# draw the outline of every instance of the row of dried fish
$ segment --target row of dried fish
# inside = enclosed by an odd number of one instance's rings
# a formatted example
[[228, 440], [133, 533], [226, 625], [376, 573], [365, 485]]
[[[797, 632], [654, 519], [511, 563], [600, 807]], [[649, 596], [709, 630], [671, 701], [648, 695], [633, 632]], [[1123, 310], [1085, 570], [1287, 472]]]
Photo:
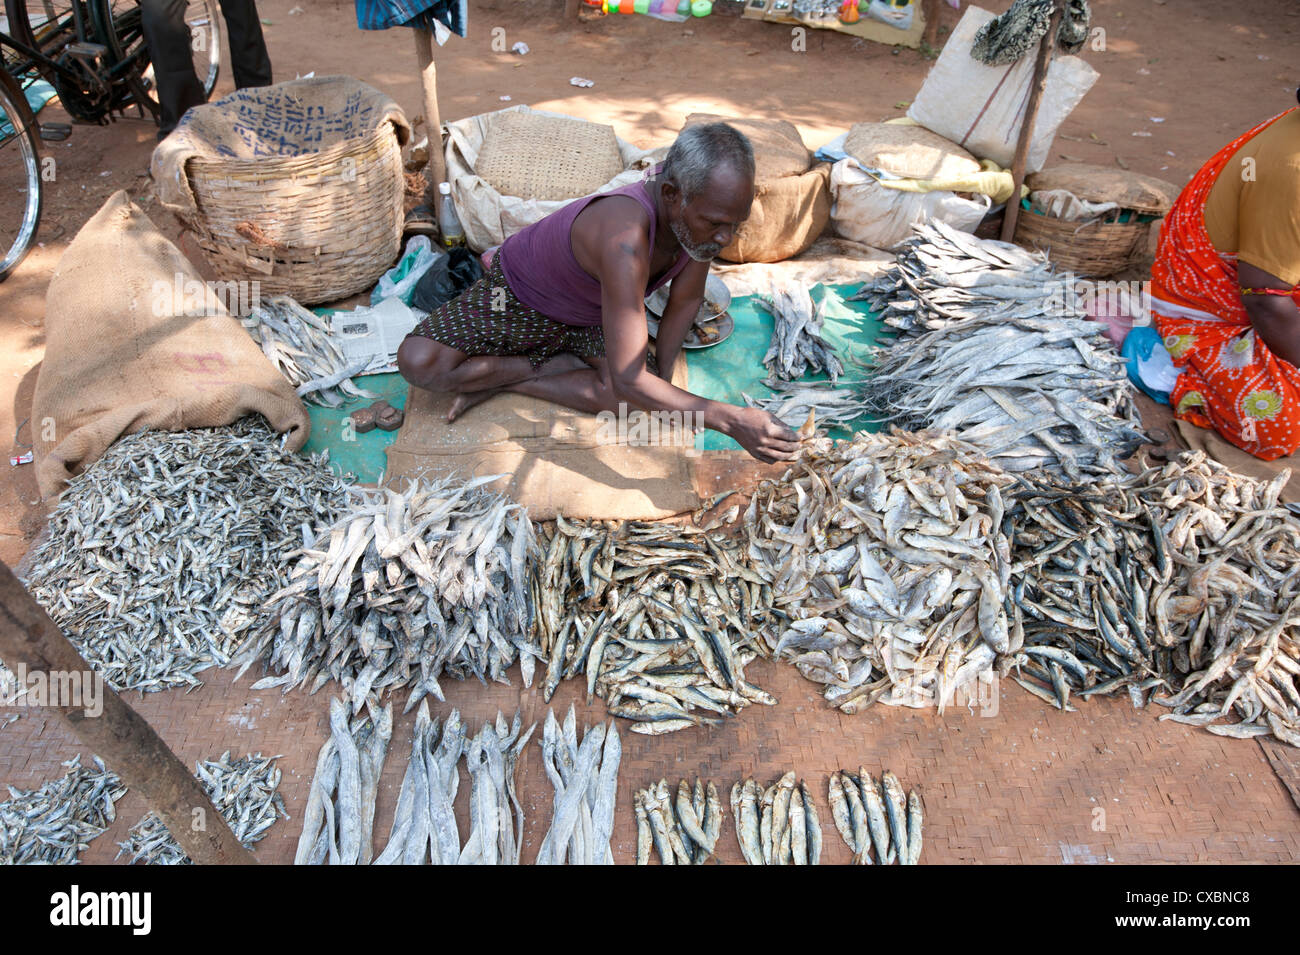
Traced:
[[1010, 543], [1002, 532], [1003, 514], [1002, 490], [1013, 480], [971, 446], [942, 434], [894, 432], [890, 435], [858, 433], [851, 442], [810, 441], [781, 480], [761, 482], [744, 517], [750, 556], [774, 595], [772, 609], [780, 625], [764, 633], [776, 656], [791, 661], [806, 678], [826, 685], [825, 699], [850, 714], [876, 701], [911, 706], [945, 705], [956, 689], [990, 670], [996, 655], [1014, 650], [1004, 607], [1011, 571]]
[[330, 736], [320, 749], [304, 815], [304, 822], [295, 856], [295, 864], [365, 865], [370, 863], [373, 855], [373, 829], [378, 785], [392, 732], [392, 705], [350, 721], [345, 701], [335, 697], [330, 704]]
[[1035, 315], [1009, 318], [990, 312], [914, 337], [900, 339], [876, 351], [872, 375], [859, 390], [873, 417], [909, 430], [929, 429], [954, 432], [957, 437], [981, 448], [1009, 472], [1052, 468], [1078, 481], [1086, 475], [1118, 471], [1117, 461], [1130, 456], [1145, 440], [1124, 361], [1104, 337], [1105, 326], [1095, 321]]
[[722, 824], [722, 808], [715, 784], [697, 778], [693, 789], [685, 779], [680, 780], [674, 803], [666, 779], [634, 793], [634, 807], [637, 829], [637, 865], [649, 865], [652, 846], [663, 865], [703, 865], [714, 856]]
[[811, 417], [817, 428], [849, 427], [871, 411], [858, 392], [850, 387], [864, 382], [841, 382], [837, 385], [827, 382], [789, 382], [771, 377], [761, 382], [775, 393], [771, 396], [755, 398], [742, 392], [742, 398], [748, 406], [763, 408], [793, 429], [800, 429]]
[[820, 865], [822, 842], [820, 822], [814, 803], [805, 784], [790, 770], [774, 784], [764, 789], [751, 778], [732, 786], [731, 803], [739, 847], [748, 865]]
[[337, 343], [338, 335], [332, 317], [316, 315], [289, 296], [277, 295], [259, 303], [241, 322], [277, 370], [296, 386], [298, 395], [313, 403], [335, 408], [352, 398], [377, 398], [375, 393], [356, 387], [351, 378], [387, 364], [385, 356], [379, 355], [349, 361]]
[[854, 854], [853, 864], [873, 864], [871, 853], [874, 847], [876, 864], [915, 865], [919, 863], [923, 836], [923, 802], [918, 789], [906, 794], [900, 781], [891, 771], [884, 771], [879, 785], [864, 767], [856, 774], [843, 770], [831, 774], [829, 781], [829, 800], [835, 825], [845, 843]]
[[519, 865], [522, 847], [524, 813], [516, 791], [515, 772], [519, 757], [536, 728], [534, 723], [521, 735], [521, 718], [518, 711], [509, 725], [499, 711], [494, 725], [485, 723], [478, 735], [470, 740], [466, 748], [466, 762], [471, 781], [470, 802], [470, 833], [456, 863], [463, 865]]
[[1047, 257], [1004, 242], [980, 239], [937, 220], [913, 226], [914, 234], [896, 248], [896, 263], [865, 284], [850, 300], [866, 300], [885, 324], [909, 333], [931, 330], [976, 317], [1012, 320], [1050, 315], [1062, 319], [1083, 318], [1074, 298], [1066, 295], [1065, 279], [1055, 274]]
[[[1021, 486], [1008, 496], [1007, 514], [1014, 540], [1013, 630], [1024, 635], [1024, 652], [1015, 660], [1022, 686], [1064, 709], [1071, 694], [1082, 697], [1125, 690], [1139, 706], [1147, 700], [1144, 691], [1164, 688], [1149, 699], [1174, 709], [1166, 718], [1230, 736], [1271, 735], [1300, 746], [1300, 633], [1300, 519], [1277, 502], [1289, 471], [1266, 484], [1245, 478], [1196, 452], [1141, 474], [1084, 488], [1043, 477], [1021, 477]], [[1217, 722], [1235, 711], [1238, 723]]]
[[409, 712], [426, 694], [444, 700], [438, 678], [446, 672], [461, 680], [468, 676], [508, 683], [506, 672], [518, 659], [525, 686], [530, 686], [538, 650], [530, 639], [532, 611], [527, 568], [536, 547], [533, 526], [522, 507], [482, 486], [495, 476], [462, 481], [452, 478], [413, 482], [404, 490], [354, 488], [351, 504], [338, 520], [323, 522], [296, 553], [288, 584], [268, 598], [269, 618], [239, 655], [240, 673], [260, 660], [275, 674], [257, 682], [253, 688], [308, 686], [313, 693], [331, 679], [340, 682], [354, 712], [392, 690], [414, 684], [405, 708]]
[[756, 297], [755, 302], [773, 315], [774, 328], [769, 348], [762, 361], [772, 377], [789, 380], [798, 379], [809, 370], [827, 373], [833, 384], [845, 370], [834, 350], [822, 337], [825, 299], [814, 305], [809, 288], [798, 280], [780, 281], [771, 281], [769, 294]]
[[9, 799], [0, 803], [0, 864], [76, 864], [80, 853], [96, 837], [103, 833], [115, 819], [114, 803], [127, 791], [117, 775], [107, 770], [101, 758], [93, 756], [94, 770], [80, 766], [80, 755], [62, 764], [68, 771], [64, 776], [46, 783], [34, 790], [21, 791], [9, 785]]
[[439, 720], [430, 718], [427, 700], [422, 700], [415, 720], [409, 759], [400, 789], [389, 839], [376, 864], [400, 864], [423, 865], [428, 859], [434, 864], [458, 864], [462, 851], [459, 829], [454, 814], [454, 805], [459, 786], [458, 763], [467, 745], [467, 731], [456, 709], [450, 713], [439, 737]]
[[633, 720], [632, 732], [656, 735], [716, 721], [754, 703], [775, 705], [775, 698], [744, 680], [745, 667], [765, 649], [753, 628], [764, 619], [772, 598], [770, 586], [750, 567], [741, 547], [733, 540], [690, 527], [636, 522], [579, 522], [558, 518], [549, 538], [542, 541], [543, 558], [536, 567], [532, 582], [537, 609], [537, 639], [547, 664], [543, 693], [548, 701], [560, 680], [585, 674], [588, 697], [602, 696], [611, 715]]
[[613, 857], [610, 842], [613, 830], [619, 765], [621, 761], [621, 743], [614, 721], [584, 729], [582, 740], [578, 743], [575, 711], [571, 705], [562, 727], [549, 709], [540, 742], [545, 771], [554, 789], [552, 823], [542, 842], [535, 865], [613, 865]]
[[150, 431], [124, 437], [68, 485], [50, 518], [48, 536], [36, 546], [24, 584], [94, 668], [116, 689], [156, 690], [201, 684], [194, 674], [210, 666], [226, 664], [264, 617], [267, 598], [287, 582], [287, 556], [301, 545], [298, 527], [334, 518], [346, 500], [346, 485], [319, 459], [285, 452], [283, 441], [258, 418], [246, 418], [231, 427], [175, 432]]
[[[217, 760], [201, 761], [196, 764], [196, 773], [207, 795], [229, 825], [236, 838], [248, 849], [260, 841], [279, 817], [289, 818], [278, 790], [282, 771], [274, 765], [279, 756], [265, 757], [260, 753], [232, 760], [228, 750]], [[130, 863], [167, 865], [193, 864], [156, 814], [151, 812], [131, 828], [126, 841], [119, 843], [119, 856], [130, 854]]]

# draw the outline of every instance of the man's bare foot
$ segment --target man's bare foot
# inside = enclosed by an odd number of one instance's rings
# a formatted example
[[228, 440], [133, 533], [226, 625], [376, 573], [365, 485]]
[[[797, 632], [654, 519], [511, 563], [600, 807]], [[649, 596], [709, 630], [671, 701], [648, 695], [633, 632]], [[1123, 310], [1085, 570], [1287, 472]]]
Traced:
[[475, 392], [457, 394], [447, 414], [447, 423], [452, 423], [466, 411], [500, 392], [501, 388], [487, 389]]

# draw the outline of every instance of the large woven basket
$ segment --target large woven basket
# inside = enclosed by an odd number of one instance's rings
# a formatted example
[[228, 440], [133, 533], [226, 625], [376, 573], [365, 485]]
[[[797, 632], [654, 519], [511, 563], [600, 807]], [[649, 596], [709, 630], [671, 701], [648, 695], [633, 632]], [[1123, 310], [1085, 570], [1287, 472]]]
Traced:
[[379, 92], [349, 77], [324, 77], [244, 90], [189, 112], [182, 127], [189, 148], [179, 166], [193, 203], [188, 210], [177, 210], [222, 278], [259, 281], [261, 295], [287, 294], [306, 304], [334, 301], [370, 288], [399, 255], [403, 215], [404, 186], [401, 146], [409, 137], [409, 127], [396, 104]]
[[1047, 251], [1057, 267], [1069, 269], [1080, 275], [1104, 277], [1123, 270], [1143, 254], [1153, 222], [1168, 211], [1178, 193], [1178, 187], [1157, 178], [1101, 166], [1073, 163], [1042, 170], [1027, 177], [1026, 184], [1033, 191], [1065, 189], [1081, 199], [1096, 202], [1116, 202], [1121, 210], [1086, 225], [1032, 212], [1022, 205], [1014, 236], [1016, 244]]
[[1143, 247], [1150, 222], [1141, 220], [1136, 213], [1128, 212], [1129, 222], [1116, 221], [1116, 214], [1109, 214], [1102, 219], [1084, 224], [1038, 213], [1022, 207], [1016, 225], [1014, 240], [1019, 245], [1048, 253], [1057, 269], [1069, 270], [1081, 276], [1105, 277], [1121, 271], [1133, 262]]

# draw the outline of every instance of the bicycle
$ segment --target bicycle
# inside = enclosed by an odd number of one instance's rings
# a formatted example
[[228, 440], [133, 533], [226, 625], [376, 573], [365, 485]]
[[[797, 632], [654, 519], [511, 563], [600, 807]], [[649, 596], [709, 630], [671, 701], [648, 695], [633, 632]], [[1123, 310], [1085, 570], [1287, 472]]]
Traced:
[[[43, 184], [40, 139], [65, 139], [71, 127], [38, 126], [25, 91], [42, 78], [52, 86], [65, 110], [79, 123], [104, 124], [133, 105], [156, 122], [160, 110], [137, 0], [5, 0], [5, 30], [0, 30], [0, 53], [4, 57], [0, 76], [0, 175], [17, 178], [13, 190], [26, 194], [17, 228], [0, 222], [0, 282], [6, 278], [27, 253], [36, 233], [43, 204]], [[210, 96], [220, 70], [221, 19], [216, 0], [190, 0], [185, 21], [190, 25], [196, 72]], [[18, 161], [10, 161], [10, 147]]]

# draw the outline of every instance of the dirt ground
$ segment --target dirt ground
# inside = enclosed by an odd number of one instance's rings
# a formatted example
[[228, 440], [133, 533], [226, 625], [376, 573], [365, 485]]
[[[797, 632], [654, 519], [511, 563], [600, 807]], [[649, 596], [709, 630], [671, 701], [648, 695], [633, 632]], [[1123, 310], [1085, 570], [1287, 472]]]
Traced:
[[[824, 813], [826, 772], [834, 759], [894, 758], [898, 775], [932, 785], [936, 861], [1294, 861], [1300, 853], [1296, 809], [1256, 742], [1223, 740], [1103, 701], [1074, 717], [1044, 717], [1020, 747], [992, 721], [938, 723], [932, 714], [876, 712], [853, 723], [830, 714], [840, 754], [820, 749], [824, 709], [809, 686], [785, 671], [772, 677], [796, 707], [790, 721], [720, 729], [689, 755], [675, 743], [651, 747], [622, 785], [621, 805], [633, 786], [753, 750], [735, 766], [768, 779], [791, 767], [816, 780]], [[468, 40], [452, 39], [437, 54], [442, 119], [453, 120], [519, 102], [612, 124], [620, 136], [641, 146], [668, 144], [690, 111], [789, 118], [814, 149], [853, 123], [901, 116], [932, 63], [915, 50], [887, 48], [828, 31], [810, 31], [806, 52], [792, 52], [789, 28], [720, 14], [680, 24], [617, 15], [564, 24], [558, 2], [473, 2]], [[1082, 53], [1102, 76], [1064, 125], [1052, 151], [1053, 160], [1114, 164], [1183, 184], [1212, 153], [1252, 124], [1295, 104], [1300, 6], [1284, 0], [1092, 0], [1094, 24], [1106, 30], [1105, 50]], [[172, 237], [180, 230], [151, 198], [147, 168], [156, 137], [153, 125], [128, 117], [104, 128], [77, 126], [69, 141], [44, 145], [57, 164], [36, 249], [0, 289], [0, 434], [16, 454], [32, 444], [28, 415], [44, 343], [44, 297], [52, 272], [76, 231], [116, 189], [127, 189]], [[259, 5], [277, 80], [311, 72], [352, 74], [391, 94], [412, 117], [423, 111], [412, 40], [402, 29], [370, 34], [356, 30], [353, 4], [334, 0], [263, 0]], [[251, 732], [275, 697], [229, 688], [225, 675], [213, 675], [210, 687], [191, 695], [155, 694], [140, 707], [186, 761], [216, 756], [225, 745], [288, 753], [286, 795], [297, 818], [323, 727], [324, 697], [285, 700], [273, 737]], [[0, 782], [33, 786], [79, 748], [52, 719], [33, 713], [0, 735]], [[24, 554], [45, 519], [31, 467], [0, 462], [0, 558], [12, 565]], [[1098, 800], [1123, 800], [1124, 816], [1103, 836], [1091, 825]], [[472, 687], [455, 687], [456, 701], [472, 708], [476, 720], [511, 702], [500, 692], [471, 704]], [[266, 847], [268, 859], [291, 858], [298, 821], [282, 824]], [[1005, 696], [1004, 719], [1044, 712], [1014, 689]], [[524, 58], [491, 48], [494, 28], [504, 29], [505, 47], [523, 40], [532, 50]], [[539, 763], [526, 769], [538, 807], [549, 794]], [[973, 781], [981, 775], [1009, 784], [993, 799]], [[619, 814], [620, 859], [630, 847], [630, 820]], [[393, 736], [395, 753], [409, 742], [408, 719]], [[524, 697], [530, 719], [544, 712], [535, 694]], [[1003, 834], [1019, 821], [1019, 842], [1009, 848]], [[942, 5], [945, 34], [960, 14]], [[587, 90], [568, 85], [575, 74], [595, 81]], [[100, 860], [112, 855], [106, 838], [91, 852]], [[981, 5], [1000, 13], [1011, 0], [985, 0]], [[404, 758], [392, 757], [389, 771], [400, 779]], [[1063, 807], [1074, 814], [1068, 825], [1054, 825]], [[828, 847], [838, 839], [823, 814]], [[56, 105], [42, 119], [66, 120]], [[181, 246], [206, 271], [192, 243]], [[234, 88], [227, 70], [217, 93]], [[377, 829], [386, 832], [385, 802]], [[240, 706], [257, 708], [247, 721]]]

